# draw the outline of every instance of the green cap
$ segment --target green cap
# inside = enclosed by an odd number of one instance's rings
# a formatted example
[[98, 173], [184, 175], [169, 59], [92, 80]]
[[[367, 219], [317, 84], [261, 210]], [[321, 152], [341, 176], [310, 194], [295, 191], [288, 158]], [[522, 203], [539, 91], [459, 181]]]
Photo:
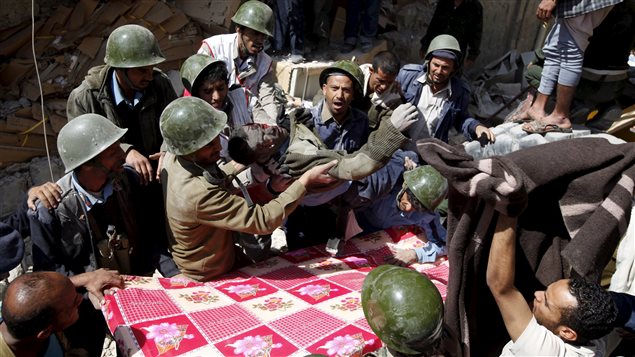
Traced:
[[176, 99], [166, 106], [160, 117], [160, 130], [168, 151], [176, 155], [188, 155], [198, 150], [211, 142], [223, 129], [227, 122], [227, 116], [224, 112], [214, 109], [210, 104], [199, 98], [195, 97], [182, 97]]
[[58, 132], [57, 143], [58, 152], [64, 164], [66, 173], [70, 172], [76, 168], [99, 155], [99, 154], [122, 138], [127, 131], [118, 127], [106, 118], [98, 114], [88, 113], [79, 116], [71, 120]]
[[348, 76], [353, 82], [355, 87], [355, 91], [359, 94], [363, 93], [364, 75], [360, 67], [355, 62], [348, 60], [341, 60], [336, 62], [330, 66], [324, 69], [320, 74], [319, 79], [319, 84], [321, 88], [326, 83], [329, 76], [334, 73], [342, 73]]
[[274, 25], [274, 18], [272, 9], [262, 2], [254, 0], [250, 0], [241, 5], [240, 7], [232, 18], [232, 20], [235, 24], [250, 28], [256, 31], [264, 34], [270, 37], [273, 37]]
[[372, 270], [366, 277], [363, 284], [361, 296], [363, 311], [367, 321], [373, 331], [388, 347], [405, 354], [417, 354], [429, 352], [441, 338], [443, 327], [443, 301], [437, 289], [431, 281], [420, 273], [406, 268], [389, 265], [382, 265]]
[[184, 87], [193, 95], [196, 93], [191, 93], [193, 88], [195, 88], [197, 84], [197, 80], [202, 80], [198, 77], [215, 63], [223, 62], [222, 60], [216, 59], [208, 55], [200, 54], [194, 54], [186, 59], [180, 69], [181, 76]]
[[446, 197], [448, 189], [448, 181], [435, 169], [429, 165], [422, 165], [424, 166], [419, 166], [412, 170], [405, 171], [403, 175], [404, 179], [404, 183], [416, 197], [421, 204], [429, 211], [434, 211], [437, 207]]
[[442, 34], [437, 36], [431, 41], [426, 53], [425, 60], [428, 61], [430, 60], [434, 51], [443, 50], [454, 52], [456, 56], [457, 60], [457, 67], [461, 66], [462, 60], [462, 52], [459, 44], [455, 37], [446, 34]]
[[159, 47], [158, 41], [151, 31], [141, 26], [133, 24], [121, 26], [114, 30], [110, 35], [107, 41], [104, 62], [112, 67], [119, 68], [135, 68], [155, 65], [164, 61], [165, 58]]

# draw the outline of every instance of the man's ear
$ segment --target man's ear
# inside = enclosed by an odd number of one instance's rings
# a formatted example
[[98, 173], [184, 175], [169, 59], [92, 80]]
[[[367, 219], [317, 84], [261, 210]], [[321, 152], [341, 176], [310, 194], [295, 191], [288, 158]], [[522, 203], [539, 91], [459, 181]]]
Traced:
[[45, 340], [53, 333], [53, 329], [52, 325], [48, 325], [44, 330], [39, 331], [37, 335], [36, 336], [38, 339]]
[[573, 342], [577, 341], [577, 333], [571, 328], [567, 326], [562, 325], [558, 327], [558, 336], [563, 340], [566, 342]]
[[322, 89], [323, 95], [327, 96], [326, 95], [326, 91], [327, 85], [326, 83], [322, 85]]

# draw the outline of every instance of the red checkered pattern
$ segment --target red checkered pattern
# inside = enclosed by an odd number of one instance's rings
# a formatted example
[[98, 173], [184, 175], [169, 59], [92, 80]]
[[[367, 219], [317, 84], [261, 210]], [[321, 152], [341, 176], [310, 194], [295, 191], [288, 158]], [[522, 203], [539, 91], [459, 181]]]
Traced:
[[191, 319], [197, 324], [202, 332], [213, 342], [217, 342], [230, 336], [243, 332], [261, 324], [259, 320], [244, 310], [238, 305], [229, 305], [229, 306], [192, 313], [190, 315]]
[[[360, 308], [346, 311], [344, 316], [340, 310], [327, 308], [341, 301], [341, 296], [359, 295], [366, 274], [376, 266], [384, 264], [384, 258], [391, 253], [387, 245], [389, 239], [373, 239], [359, 240], [359, 246], [354, 238], [347, 243], [343, 258], [338, 259], [346, 262], [346, 270], [336, 269], [331, 266], [314, 264], [310, 269], [307, 262], [323, 262], [327, 257], [323, 246], [273, 259], [286, 260], [283, 267], [263, 262], [260, 268], [253, 266], [228, 274], [199, 288], [185, 288], [196, 284], [185, 284], [178, 279], [140, 278], [108, 297], [103, 310], [111, 331], [126, 337], [119, 340], [132, 357], [158, 355], [159, 349], [156, 338], [147, 337], [150, 327], [164, 324], [187, 325], [190, 320], [197, 331], [187, 329], [179, 343], [183, 347], [167, 349], [163, 346], [161, 355], [219, 355], [219, 350], [226, 355], [232, 355], [236, 351], [244, 351], [245, 345], [262, 337], [271, 338], [270, 356], [302, 355], [305, 351], [325, 353], [324, 344], [332, 346], [336, 338], [341, 341], [341, 334], [364, 334], [364, 353], [380, 347]], [[450, 263], [445, 261], [436, 266], [432, 264], [416, 264], [412, 267], [429, 277], [445, 300]], [[414, 236], [404, 229], [393, 229], [389, 233], [398, 246]], [[178, 297], [180, 305], [173, 302], [171, 297]], [[258, 291], [248, 290], [258, 284]]]
[[315, 279], [315, 276], [302, 269], [295, 266], [291, 266], [280, 269], [271, 272], [260, 276], [260, 278], [267, 281], [278, 288], [285, 290], [293, 287], [299, 284]]
[[345, 273], [332, 276], [327, 278], [327, 279], [354, 291], [361, 291], [362, 286], [366, 275], [361, 273], [355, 272]]
[[447, 280], [449, 276], [449, 265], [447, 262], [443, 262], [443, 263], [437, 266], [424, 270], [420, 270], [421, 273], [425, 275], [429, 278], [433, 280], [437, 280], [445, 285], [449, 284]]
[[382, 248], [370, 251], [365, 253], [366, 256], [369, 261], [370, 262], [376, 266], [380, 265], [385, 264], [385, 257], [391, 255], [391, 253], [390, 249], [386, 246], [382, 247]]
[[123, 289], [118, 291], [116, 295], [117, 303], [120, 307], [125, 320], [132, 324], [146, 319], [154, 319], [165, 316], [176, 314], [181, 312], [179, 308], [170, 298], [164, 290]]
[[345, 322], [333, 316], [313, 308], [309, 308], [298, 313], [272, 322], [268, 325], [292, 342], [302, 346], [307, 346], [319, 340], [332, 332], [345, 325]]

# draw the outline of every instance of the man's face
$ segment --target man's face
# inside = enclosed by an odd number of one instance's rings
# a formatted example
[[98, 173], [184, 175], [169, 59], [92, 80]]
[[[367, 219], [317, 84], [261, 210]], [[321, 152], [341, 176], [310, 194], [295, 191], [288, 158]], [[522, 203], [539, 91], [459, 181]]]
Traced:
[[250, 55], [255, 55], [260, 52], [264, 49], [264, 42], [267, 36], [265, 34], [261, 33], [246, 27], [242, 27], [237, 29], [239, 40], [245, 47]]
[[198, 163], [204, 165], [209, 165], [217, 162], [220, 158], [220, 154], [222, 149], [221, 145], [220, 136], [216, 136], [211, 142], [206, 145], [195, 152], [193, 160]]
[[[141, 67], [125, 69], [120, 69], [125, 72], [129, 80], [133, 84], [134, 89], [141, 90], [145, 89], [149, 86], [153, 79], [153, 66], [144, 66], [146, 67]], [[121, 86], [121, 81], [119, 81]]]
[[222, 80], [213, 81], [205, 81], [199, 86], [198, 91], [194, 95], [202, 99], [211, 104], [214, 108], [218, 110], [222, 110], [225, 102], [226, 97], [228, 93], [228, 86], [226, 82]]
[[375, 72], [371, 66], [370, 73], [371, 73], [368, 84], [369, 88], [371, 91], [380, 95], [389, 88], [394, 82], [397, 76], [396, 74], [387, 74], [380, 68]]
[[112, 172], [119, 173], [123, 172], [124, 170], [123, 166], [125, 162], [125, 152], [121, 149], [119, 141], [116, 142], [103, 151], [97, 156], [97, 160], [101, 165], [108, 173]]
[[326, 103], [332, 115], [335, 117], [343, 115], [347, 113], [354, 96], [354, 88], [353, 81], [348, 77], [344, 75], [333, 75], [328, 77], [322, 88], [326, 101]]
[[243, 126], [243, 129], [247, 135], [249, 147], [256, 152], [256, 162], [262, 164], [269, 160], [279, 149], [288, 137], [287, 131], [278, 126], [271, 126], [264, 124], [255, 123]]
[[438, 85], [445, 85], [449, 80], [451, 76], [455, 70], [455, 64], [453, 60], [443, 58], [439, 57], [432, 57], [429, 63], [429, 79], [433, 84]]
[[409, 213], [415, 210], [415, 206], [411, 203], [409, 197], [407, 196], [409, 195], [404, 192], [399, 199], [398, 208], [403, 212]]
[[54, 305], [59, 307], [56, 313], [56, 317], [53, 323], [53, 331], [58, 332], [67, 328], [74, 324], [79, 319], [79, 313], [78, 309], [84, 298], [77, 291], [69, 279], [65, 277], [60, 277], [64, 279], [59, 283], [63, 285], [60, 288], [60, 293], [57, 298], [57, 303]]
[[548, 329], [558, 336], [558, 329], [562, 326], [560, 323], [563, 309], [577, 306], [577, 300], [569, 291], [569, 279], [562, 279], [549, 285], [545, 291], [536, 291], [533, 306], [533, 313], [538, 323]]

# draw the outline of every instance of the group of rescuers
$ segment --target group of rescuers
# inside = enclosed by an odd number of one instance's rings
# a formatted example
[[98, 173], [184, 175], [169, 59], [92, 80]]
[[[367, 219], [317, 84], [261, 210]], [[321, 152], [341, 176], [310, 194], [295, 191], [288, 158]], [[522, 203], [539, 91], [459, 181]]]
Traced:
[[[420, 165], [415, 142], [425, 137], [448, 141], [450, 135], [461, 133], [468, 139], [496, 140], [492, 131], [468, 114], [469, 88], [457, 74], [463, 61], [460, 45], [452, 35], [439, 35], [431, 41], [423, 64], [400, 65], [398, 57], [390, 51], [379, 52], [370, 64], [360, 66], [351, 61], [338, 61], [323, 70], [319, 77], [321, 93], [312, 109], [288, 108], [286, 95], [275, 81], [271, 58], [263, 51], [266, 38], [272, 36], [274, 21], [271, 9], [261, 1], [246, 1], [232, 18], [237, 32], [205, 38], [199, 51], [182, 63], [181, 74], [185, 92], [178, 98], [167, 76], [154, 66], [165, 60], [153, 33], [140, 25], [124, 25], [114, 30], [108, 38], [104, 64], [90, 69], [84, 81], [68, 97], [67, 112], [69, 121], [60, 131], [56, 143], [67, 174], [58, 181], [31, 188], [26, 199], [15, 215], [1, 223], [3, 246], [16, 247], [13, 260], [3, 260], [2, 274], [20, 262], [22, 247], [7, 237], [32, 236], [34, 272], [20, 277], [10, 285], [3, 303], [0, 330], [0, 355], [36, 356], [66, 344], [95, 355], [101, 347], [94, 340], [106, 332], [105, 323], [94, 323], [105, 290], [125, 287], [121, 274], [149, 276], [157, 269], [164, 276], [206, 281], [270, 255], [271, 233], [281, 228], [299, 206], [326, 206], [336, 215], [311, 217], [321, 225], [335, 225], [335, 237], [343, 240], [331, 251], [336, 255], [344, 243], [344, 232], [353, 219], [366, 233], [401, 225], [417, 225], [426, 243], [415, 249], [395, 249], [386, 261], [398, 265], [433, 262], [445, 255], [445, 232], [437, 208], [445, 202], [448, 181], [429, 165]], [[67, 342], [58, 337], [63, 330]], [[28, 302], [39, 295], [38, 303]]]

